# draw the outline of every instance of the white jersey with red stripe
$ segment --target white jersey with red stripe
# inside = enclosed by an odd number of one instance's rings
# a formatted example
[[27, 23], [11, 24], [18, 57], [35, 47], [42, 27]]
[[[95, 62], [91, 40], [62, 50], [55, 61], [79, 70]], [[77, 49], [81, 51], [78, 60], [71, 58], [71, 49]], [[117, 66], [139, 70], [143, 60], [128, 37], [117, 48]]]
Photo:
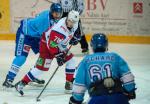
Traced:
[[67, 44], [68, 46], [69, 42], [72, 38], [74, 34], [78, 27], [78, 23], [74, 24], [73, 28], [69, 30], [66, 25], [66, 20], [67, 18], [65, 17], [61, 19], [60, 18], [59, 22], [49, 29], [47, 30], [49, 31], [45, 32], [46, 42], [48, 47], [51, 51], [52, 52], [56, 53], [56, 48], [59, 48], [60, 51], [65, 51], [67, 48]]

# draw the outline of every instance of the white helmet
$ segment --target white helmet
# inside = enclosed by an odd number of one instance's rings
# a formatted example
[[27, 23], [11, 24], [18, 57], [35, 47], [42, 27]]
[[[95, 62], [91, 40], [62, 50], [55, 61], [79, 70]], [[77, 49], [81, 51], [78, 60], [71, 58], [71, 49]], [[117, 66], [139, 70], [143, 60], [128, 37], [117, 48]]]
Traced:
[[67, 18], [69, 18], [67, 19], [73, 22], [78, 22], [79, 20], [79, 12], [78, 12], [74, 10], [70, 11]]

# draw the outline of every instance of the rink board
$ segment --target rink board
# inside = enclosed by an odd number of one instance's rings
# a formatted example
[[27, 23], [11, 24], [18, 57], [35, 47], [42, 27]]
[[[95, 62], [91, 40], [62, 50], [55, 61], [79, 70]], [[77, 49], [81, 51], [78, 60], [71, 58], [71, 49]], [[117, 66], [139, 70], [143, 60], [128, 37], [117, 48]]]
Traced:
[[[109, 33], [108, 38], [110, 42], [125, 43], [130, 43], [145, 44], [150, 44], [150, 36], [146, 36], [136, 35], [137, 36], [133, 35], [116, 35], [110, 34]], [[0, 34], [0, 40], [15, 40], [15, 34]], [[87, 34], [86, 37], [87, 41], [89, 42], [91, 38], [92, 34]]]

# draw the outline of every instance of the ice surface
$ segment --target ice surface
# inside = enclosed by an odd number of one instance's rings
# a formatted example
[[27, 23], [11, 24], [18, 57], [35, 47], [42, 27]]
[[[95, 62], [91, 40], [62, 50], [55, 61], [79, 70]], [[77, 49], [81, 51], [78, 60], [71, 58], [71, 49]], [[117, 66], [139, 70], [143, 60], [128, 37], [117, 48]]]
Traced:
[[[9, 69], [13, 59], [15, 43], [14, 41], [0, 41], [0, 104], [68, 104], [68, 100], [71, 95], [67, 94], [64, 94], [64, 90], [65, 76], [64, 72], [65, 66], [59, 68], [58, 72], [56, 74], [41, 97], [41, 101], [40, 102], [36, 102], [36, 98], [37, 96], [40, 92], [42, 88], [42, 87], [29, 86], [25, 87], [24, 91], [25, 93], [24, 97], [20, 97], [17, 92], [13, 89], [9, 91], [4, 91], [1, 86]], [[132, 101], [131, 100], [131, 104], [150, 104], [150, 45], [130, 44], [122, 44], [110, 43], [110, 49], [108, 50], [113, 51], [118, 53], [123, 57], [124, 57], [129, 64], [130, 67], [135, 76], [135, 80], [137, 84], [137, 99]], [[26, 62], [21, 69], [16, 78], [14, 83], [15, 83], [21, 79], [29, 70], [35, 63], [38, 56], [39, 55], [34, 55], [33, 52], [30, 52], [29, 56]], [[41, 78], [46, 80], [47, 81], [57, 66], [56, 61], [54, 60], [49, 71], [44, 73], [41, 77]], [[72, 52], [76, 54], [79, 57], [75, 57], [75, 58], [78, 64], [82, 59], [81, 55], [79, 58], [80, 50], [81, 52], [80, 45], [73, 47]], [[87, 100], [88, 96], [86, 95], [85, 99]]]

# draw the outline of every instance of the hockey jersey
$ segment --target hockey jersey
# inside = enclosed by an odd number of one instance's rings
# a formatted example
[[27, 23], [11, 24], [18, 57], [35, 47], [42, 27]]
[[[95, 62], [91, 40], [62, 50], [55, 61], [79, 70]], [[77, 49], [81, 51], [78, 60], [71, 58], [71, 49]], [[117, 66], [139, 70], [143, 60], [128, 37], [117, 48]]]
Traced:
[[22, 30], [25, 35], [28, 35], [34, 37], [41, 37], [43, 33], [44, 32], [55, 23], [58, 21], [54, 21], [54, 20], [50, 14], [51, 14], [49, 10], [45, 10], [47, 11], [44, 11], [39, 14], [34, 18], [30, 18], [26, 19], [23, 20], [23, 26]]
[[72, 10], [76, 10], [77, 11], [81, 14], [83, 12], [84, 8], [84, 0], [58, 0], [59, 4], [60, 2], [62, 6], [64, 12], [68, 12]]
[[62, 52], [66, 50], [67, 50], [67, 46], [69, 42], [73, 36], [75, 32], [78, 27], [78, 23], [74, 24], [73, 28], [72, 28], [69, 30], [66, 25], [66, 20], [67, 18], [65, 17], [61, 19], [60, 18], [59, 22], [52, 27], [46, 32], [44, 33], [46, 40], [47, 45], [49, 50], [51, 54], [55, 54], [61, 51]]
[[124, 88], [128, 91], [135, 89], [134, 77], [129, 68], [127, 63], [125, 62], [123, 58], [121, 58], [118, 54], [109, 52], [104, 52], [106, 53], [96, 53], [89, 55], [86, 56], [81, 62], [78, 67], [77, 72], [73, 86], [73, 96], [76, 100], [81, 101], [82, 101], [86, 90], [89, 90], [89, 87], [91, 83], [96, 81], [99, 80], [103, 80], [104, 78], [111, 77], [120, 79]]

